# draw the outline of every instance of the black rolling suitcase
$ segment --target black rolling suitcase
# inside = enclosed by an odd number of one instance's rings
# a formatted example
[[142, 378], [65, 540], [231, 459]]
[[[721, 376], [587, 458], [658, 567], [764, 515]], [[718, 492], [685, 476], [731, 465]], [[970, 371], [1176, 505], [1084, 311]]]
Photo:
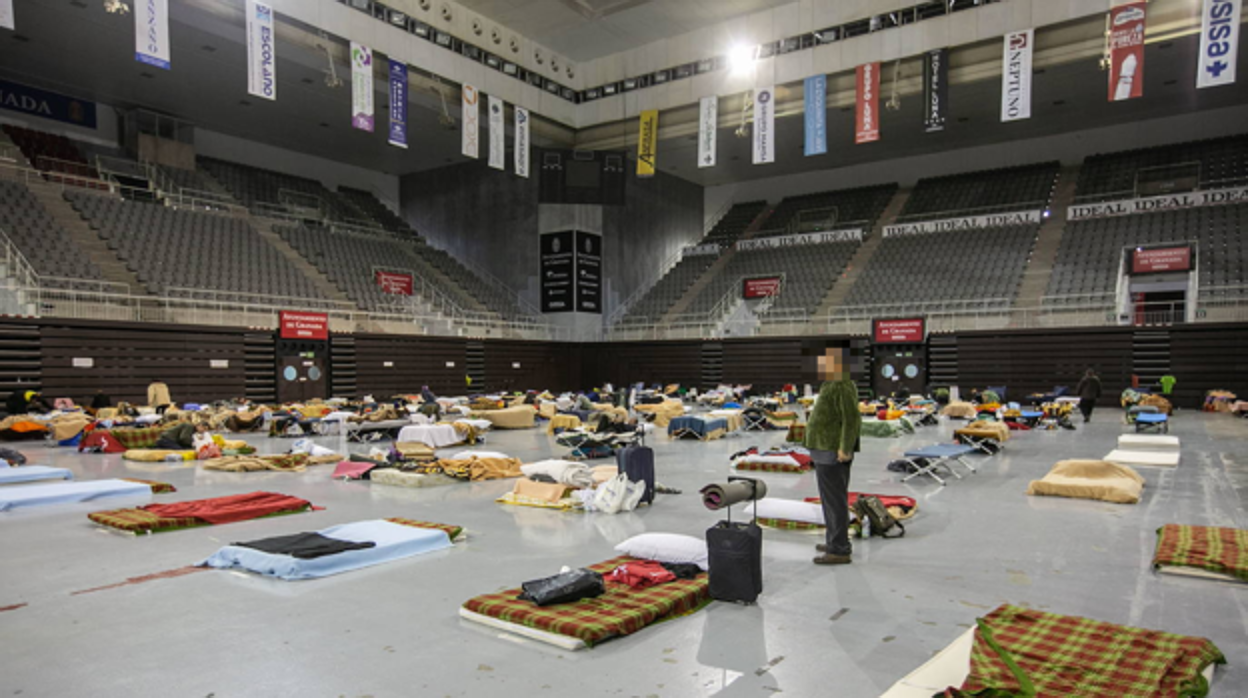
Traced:
[[747, 523], [732, 522], [730, 514], [728, 520], [719, 522], [706, 532], [709, 561], [709, 592], [711, 597], [717, 600], [751, 604], [755, 602], [762, 590], [762, 566], [761, 562], [762, 532], [754, 519]]
[[653, 504], [655, 493], [655, 466], [654, 453], [652, 449], [643, 445], [630, 445], [617, 450], [616, 455], [619, 472], [624, 474], [630, 482], [644, 482], [646, 490], [640, 503]]

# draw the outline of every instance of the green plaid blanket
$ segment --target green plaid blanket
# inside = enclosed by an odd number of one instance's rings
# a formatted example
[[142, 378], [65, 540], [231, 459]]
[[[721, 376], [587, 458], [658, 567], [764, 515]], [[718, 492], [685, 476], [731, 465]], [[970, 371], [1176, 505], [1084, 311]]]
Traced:
[[1234, 576], [1243, 581], [1248, 581], [1248, 530], [1168, 524], [1158, 530], [1158, 539], [1153, 565], [1155, 569], [1167, 566], [1191, 567]]
[[786, 442], [791, 443], [803, 443], [806, 429], [806, 424], [802, 423], [795, 423], [790, 425], [786, 437]]
[[810, 530], [825, 529], [826, 525], [783, 519], [760, 517], [755, 520], [761, 526], [782, 530], [788, 530], [803, 531]]
[[420, 521], [398, 517], [384, 519], [389, 522], [413, 527], [440, 530], [445, 531], [452, 542], [458, 537], [463, 530], [462, 527], [458, 526]]
[[968, 677], [960, 688], [948, 688], [944, 696], [987, 698], [1049, 696], [1103, 698], [1195, 698], [1206, 695], [1209, 687], [1201, 674], [1211, 663], [1226, 663], [1222, 654], [1208, 639], [1183, 636], [1004, 605], [978, 620]]
[[126, 449], [149, 449], [154, 448], [161, 435], [168, 427], [151, 427], [149, 428], [127, 428], [113, 429], [102, 432], [110, 435], [122, 446]]
[[[613, 637], [632, 634], [654, 623], [694, 612], [710, 602], [708, 576], [701, 573], [696, 579], [675, 581], [643, 589], [635, 589], [608, 580], [605, 594], [596, 598], [544, 607], [515, 598], [522, 592], [518, 588], [497, 593], [478, 596], [467, 601], [464, 606], [467, 610], [496, 619], [582, 640], [589, 646]], [[588, 567], [594, 571], [607, 574], [620, 565], [635, 560], [625, 555]]]
[[735, 465], [736, 470], [765, 472], [788, 473], [803, 473], [812, 468], [808, 466], [781, 464], [764, 462], [760, 463], [745, 461], [741, 461]]

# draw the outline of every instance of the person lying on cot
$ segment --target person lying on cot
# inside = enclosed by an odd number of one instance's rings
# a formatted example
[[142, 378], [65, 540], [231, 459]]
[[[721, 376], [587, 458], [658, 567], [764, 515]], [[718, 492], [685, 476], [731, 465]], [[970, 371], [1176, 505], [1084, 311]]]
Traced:
[[209, 426], [204, 423], [193, 425], [186, 422], [177, 424], [163, 432], [156, 443], [155, 448], [165, 450], [191, 450], [195, 447], [195, 435], [209, 433]]

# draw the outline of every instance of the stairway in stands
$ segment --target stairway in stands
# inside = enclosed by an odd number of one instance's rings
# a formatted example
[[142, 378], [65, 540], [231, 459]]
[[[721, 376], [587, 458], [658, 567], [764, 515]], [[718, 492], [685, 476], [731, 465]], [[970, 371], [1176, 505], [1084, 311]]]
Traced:
[[1140, 330], [1133, 333], [1133, 374], [1138, 377], [1141, 388], [1151, 388], [1157, 385], [1160, 378], [1171, 372], [1171, 339], [1169, 330]]
[[[1049, 208], [1051, 214], [1039, 229], [1033, 250], [1015, 301], [1015, 309], [1032, 309], [1039, 308], [1048, 287], [1067, 221], [1067, 208], [1074, 203], [1078, 178], [1079, 166], [1062, 168]], [[1013, 323], [1020, 323], [1025, 319], [1016, 311]]]
[[[693, 301], [710, 282], [723, 271], [736, 253], [735, 245], [726, 249], [720, 256], [667, 312], [659, 322], [670, 322], [675, 318], [684, 313]], [[746, 240], [751, 238], [765, 227], [766, 223], [774, 209], [769, 207], [763, 209], [737, 240]]]
[[250, 221], [253, 228], [258, 231], [259, 235], [295, 266], [301, 272], [312, 281], [325, 297], [333, 300], [355, 305], [347, 295], [322, 272], [313, 265], [278, 234], [273, 229], [273, 225], [282, 222], [274, 219], [251, 216]]
[[57, 224], [68, 233], [73, 241], [101, 271], [106, 281], [129, 285], [131, 294], [147, 296], [147, 288], [107, 245], [100, 236], [72, 206], [64, 197], [61, 185], [51, 184], [41, 180], [29, 179], [25, 184], [32, 193], [37, 198]]
[[884, 227], [893, 224], [904, 208], [911, 193], [911, 189], [899, 189], [877, 220], [873, 230], [866, 231], [867, 237], [857, 250], [847, 266], [843, 277], [833, 285], [815, 313], [813, 318], [822, 318], [843, 305], [855, 283], [869, 263], [882, 241]]

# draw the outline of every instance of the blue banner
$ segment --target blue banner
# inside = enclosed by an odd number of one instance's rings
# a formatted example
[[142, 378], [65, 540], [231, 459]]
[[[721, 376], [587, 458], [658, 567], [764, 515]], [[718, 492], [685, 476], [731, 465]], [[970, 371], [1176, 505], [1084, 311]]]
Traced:
[[406, 64], [400, 61], [390, 60], [390, 91], [389, 95], [390, 105], [389, 144], [403, 148], [408, 148], [407, 132], [408, 110], [408, 72]]
[[0, 108], [93, 129], [97, 126], [96, 106], [94, 102], [75, 99], [68, 96], [16, 83], [0, 80]]
[[827, 154], [826, 117], [827, 113], [826, 100], [826, 75], [818, 75], [807, 78], [804, 83], [805, 104], [804, 108], [805, 118], [805, 144], [804, 155], [809, 156]]

